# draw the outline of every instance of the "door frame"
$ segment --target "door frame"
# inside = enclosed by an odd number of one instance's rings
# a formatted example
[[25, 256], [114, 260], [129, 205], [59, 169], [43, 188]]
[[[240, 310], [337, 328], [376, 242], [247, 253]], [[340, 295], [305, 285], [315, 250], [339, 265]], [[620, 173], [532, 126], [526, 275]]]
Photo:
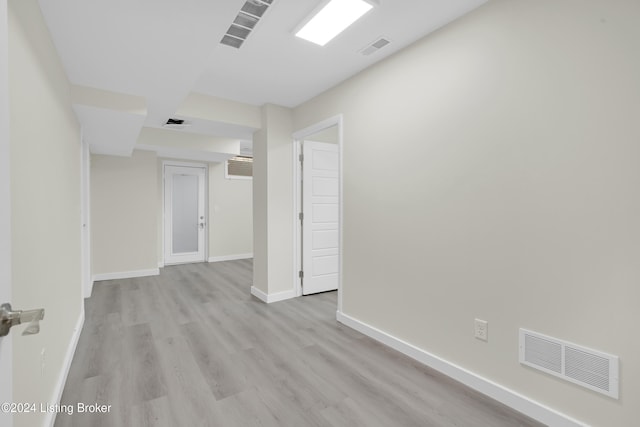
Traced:
[[302, 267], [301, 262], [301, 239], [302, 233], [301, 226], [298, 216], [302, 209], [301, 186], [302, 172], [299, 157], [302, 153], [302, 149], [301, 145], [305, 138], [324, 130], [334, 126], [338, 126], [339, 166], [339, 262], [338, 287], [338, 304], [337, 311], [342, 313], [343, 253], [343, 133], [343, 113], [333, 116], [293, 133], [293, 188], [293, 249], [293, 265], [294, 267], [292, 277], [293, 283], [293, 287], [296, 297], [302, 296], [302, 288], [299, 273]]
[[93, 284], [91, 266], [91, 231], [90, 174], [91, 164], [90, 147], [88, 143], [85, 139], [82, 127], [80, 132], [81, 160], [80, 158], [81, 167], [81, 249], [81, 280], [84, 298], [88, 298], [92, 296]]
[[[0, 303], [11, 302], [12, 287], [11, 280], [11, 198], [10, 175], [10, 125], [8, 45], [9, 28], [8, 17], [8, 1], [0, 0], [0, 136], [0, 285], [3, 289], [1, 299], [8, 298]], [[13, 393], [12, 342], [15, 333], [0, 339], [0, 377], [3, 388], [0, 392], [0, 402], [11, 402]], [[0, 424], [10, 427], [14, 425], [12, 414], [0, 411]]]
[[165, 180], [165, 167], [170, 166], [204, 168], [205, 173], [204, 184], [204, 200], [205, 223], [204, 232], [204, 257], [203, 262], [208, 262], [209, 238], [209, 184], [209, 168], [207, 163], [200, 163], [179, 161], [167, 160], [162, 160], [162, 167], [161, 193], [162, 197], [161, 204], [162, 218], [161, 230], [162, 242], [162, 266], [169, 265], [174, 265], [174, 263], [166, 264], [166, 247], [167, 243], [166, 232], [166, 219]]

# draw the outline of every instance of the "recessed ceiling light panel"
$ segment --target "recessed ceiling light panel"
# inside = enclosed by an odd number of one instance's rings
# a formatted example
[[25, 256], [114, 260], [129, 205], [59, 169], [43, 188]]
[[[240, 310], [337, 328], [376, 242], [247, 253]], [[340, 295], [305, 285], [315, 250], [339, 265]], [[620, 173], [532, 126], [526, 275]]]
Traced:
[[299, 37], [319, 45], [323, 46], [355, 22], [367, 12], [372, 9], [373, 5], [367, 1], [363, 0], [330, 0], [327, 4], [314, 15], [295, 35]]

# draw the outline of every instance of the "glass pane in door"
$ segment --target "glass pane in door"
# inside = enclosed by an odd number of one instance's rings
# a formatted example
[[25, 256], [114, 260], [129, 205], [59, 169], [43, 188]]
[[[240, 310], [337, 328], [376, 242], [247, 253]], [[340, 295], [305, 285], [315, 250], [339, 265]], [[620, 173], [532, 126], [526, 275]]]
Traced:
[[194, 175], [185, 175], [174, 174], [172, 182], [172, 240], [173, 244], [172, 251], [174, 254], [196, 252], [198, 251], [198, 229], [199, 225], [198, 216], [198, 176]]

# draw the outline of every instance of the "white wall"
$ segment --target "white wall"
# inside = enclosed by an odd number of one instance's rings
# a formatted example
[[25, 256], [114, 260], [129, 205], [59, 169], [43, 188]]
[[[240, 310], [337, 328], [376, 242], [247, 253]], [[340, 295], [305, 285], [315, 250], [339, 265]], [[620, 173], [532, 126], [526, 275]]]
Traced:
[[239, 140], [235, 139], [211, 136], [165, 129], [149, 128], [145, 127], [141, 131], [137, 141], [137, 145], [149, 148], [154, 147], [163, 147], [167, 149], [174, 149], [177, 151], [200, 151], [221, 153], [240, 154], [240, 144]]
[[220, 258], [251, 254], [253, 250], [253, 221], [252, 198], [252, 179], [229, 179], [225, 178], [226, 163], [209, 164], [209, 258]]
[[[12, 334], [14, 349], [14, 402], [56, 403], [65, 372], [65, 357], [73, 342], [74, 330], [83, 312], [80, 258], [80, 130], [70, 105], [70, 87], [42, 17], [36, 0], [9, 1], [9, 54], [12, 220], [12, 265], [13, 305], [16, 309], [45, 308], [46, 312], [39, 335], [20, 336], [24, 327], [16, 327]], [[42, 426], [48, 414], [37, 413], [16, 415], [15, 426]], [[41, 355], [44, 350], [45, 370], [41, 371]]]
[[158, 200], [157, 159], [155, 153], [135, 150], [131, 158], [99, 155], [93, 155], [91, 159], [91, 197], [92, 243], [93, 275], [100, 275], [157, 269], [157, 250], [159, 243], [157, 237], [157, 212]]
[[[163, 205], [162, 201], [163, 185], [162, 167], [163, 161], [152, 152], [135, 150], [131, 158], [99, 155], [93, 155], [91, 159], [91, 201], [93, 274], [98, 276], [145, 271], [149, 273], [163, 264], [164, 257], [162, 248], [163, 232]], [[229, 180], [224, 177], [224, 163], [211, 163], [209, 167], [209, 258], [220, 258], [251, 254], [253, 250], [252, 207], [252, 180]]]
[[[640, 3], [630, 0], [496, 0], [294, 110], [295, 128], [300, 129], [338, 113], [344, 113], [344, 313], [580, 420], [599, 426], [632, 426], [640, 420], [640, 349], [635, 328], [640, 321], [640, 220], [640, 167], [640, 25]], [[518, 365], [518, 327], [524, 327], [621, 356], [621, 400], [614, 400]], [[473, 339], [473, 318], [489, 320], [489, 343]]]
[[254, 184], [253, 188], [254, 218], [254, 287], [267, 295], [294, 291], [293, 274], [294, 267], [293, 258], [293, 196], [292, 145], [292, 113], [290, 109], [273, 105], [265, 105], [262, 110], [262, 129], [254, 134]]
[[255, 133], [253, 139], [253, 178], [252, 182], [253, 186], [252, 202], [253, 210], [253, 250], [254, 254], [253, 269], [253, 287], [268, 295], [268, 258], [269, 256], [268, 247], [268, 160], [267, 131], [263, 128]]
[[261, 111], [260, 107], [203, 94], [192, 92], [185, 99], [177, 111], [175, 115], [186, 117], [206, 119], [219, 124], [224, 124], [223, 127], [228, 129], [238, 126], [259, 129], [261, 126]]
[[294, 220], [293, 207], [292, 133], [293, 133], [292, 114], [291, 109], [272, 105], [265, 106], [267, 119], [266, 123], [268, 136], [268, 166], [269, 170], [268, 207], [269, 235], [268, 247], [269, 255], [269, 293], [275, 293], [293, 290], [292, 274], [293, 270], [293, 229], [292, 224]]

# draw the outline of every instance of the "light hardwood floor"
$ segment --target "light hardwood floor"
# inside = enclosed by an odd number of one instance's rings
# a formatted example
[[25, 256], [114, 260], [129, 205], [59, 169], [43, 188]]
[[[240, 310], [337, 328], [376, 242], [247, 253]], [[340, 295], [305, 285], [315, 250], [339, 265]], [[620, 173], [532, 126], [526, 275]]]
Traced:
[[266, 305], [251, 296], [252, 264], [250, 260], [165, 267], [160, 276], [95, 283], [94, 294], [86, 303], [86, 319], [62, 398], [62, 404], [96, 403], [112, 405], [108, 414], [58, 414], [55, 427], [96, 427], [103, 426], [137, 427], [248, 426], [331, 426], [358, 427], [445, 426], [474, 427], [533, 426], [541, 425], [336, 322], [336, 294], [327, 293]]

